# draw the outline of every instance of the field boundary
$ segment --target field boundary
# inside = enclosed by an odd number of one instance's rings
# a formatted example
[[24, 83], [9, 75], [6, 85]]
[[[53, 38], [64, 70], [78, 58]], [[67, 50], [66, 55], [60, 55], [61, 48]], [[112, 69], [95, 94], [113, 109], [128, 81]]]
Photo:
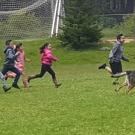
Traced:
[[[125, 43], [127, 43], [134, 42], [135, 40], [134, 38], [125, 38]], [[103, 40], [103, 41], [111, 43], [113, 43], [117, 40], [115, 39], [107, 39]]]

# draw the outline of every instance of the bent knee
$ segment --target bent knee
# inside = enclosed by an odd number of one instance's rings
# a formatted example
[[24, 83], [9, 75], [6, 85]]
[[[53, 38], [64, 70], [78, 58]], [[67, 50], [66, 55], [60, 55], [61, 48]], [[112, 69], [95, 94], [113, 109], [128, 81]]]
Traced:
[[42, 78], [44, 75], [45, 74], [40, 74], [36, 75], [36, 77]]

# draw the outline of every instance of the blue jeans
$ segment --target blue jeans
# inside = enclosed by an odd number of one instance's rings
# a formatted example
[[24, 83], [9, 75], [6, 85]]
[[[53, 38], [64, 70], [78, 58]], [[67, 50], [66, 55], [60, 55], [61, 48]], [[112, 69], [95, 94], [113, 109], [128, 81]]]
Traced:
[[11, 71], [15, 73], [16, 75], [16, 76], [13, 83], [15, 85], [17, 85], [19, 79], [21, 74], [19, 70], [15, 67], [13, 66], [15, 65], [4, 65], [4, 67], [2, 71], [3, 76], [4, 75], [9, 71]]

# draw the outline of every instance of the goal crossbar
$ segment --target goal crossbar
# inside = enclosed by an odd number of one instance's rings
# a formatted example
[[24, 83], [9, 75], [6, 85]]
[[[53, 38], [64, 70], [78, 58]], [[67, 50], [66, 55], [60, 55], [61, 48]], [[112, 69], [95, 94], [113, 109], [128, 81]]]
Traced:
[[10, 11], [0, 11], [1, 16], [3, 13], [4, 15], [7, 14], [7, 15], [10, 14], [15, 14], [19, 13], [20, 14], [21, 13], [28, 12], [39, 7], [43, 4], [47, 2], [47, 0], [38, 0], [38, 1], [34, 3], [31, 5], [27, 6], [27, 7], [16, 10]]

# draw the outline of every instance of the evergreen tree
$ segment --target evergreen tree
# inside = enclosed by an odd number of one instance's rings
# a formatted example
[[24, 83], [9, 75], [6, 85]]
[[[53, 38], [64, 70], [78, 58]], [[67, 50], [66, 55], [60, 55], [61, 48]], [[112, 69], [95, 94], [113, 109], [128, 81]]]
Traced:
[[63, 32], [60, 36], [60, 39], [64, 42], [62, 43], [66, 46], [70, 45], [72, 48], [76, 49], [80, 49], [87, 48], [91, 46], [91, 43], [99, 41], [99, 40], [101, 37], [101, 29], [99, 29], [98, 22], [99, 15], [98, 17], [99, 10], [99, 6], [97, 0], [65, 0], [65, 14], [64, 23], [64, 27], [62, 27]]

